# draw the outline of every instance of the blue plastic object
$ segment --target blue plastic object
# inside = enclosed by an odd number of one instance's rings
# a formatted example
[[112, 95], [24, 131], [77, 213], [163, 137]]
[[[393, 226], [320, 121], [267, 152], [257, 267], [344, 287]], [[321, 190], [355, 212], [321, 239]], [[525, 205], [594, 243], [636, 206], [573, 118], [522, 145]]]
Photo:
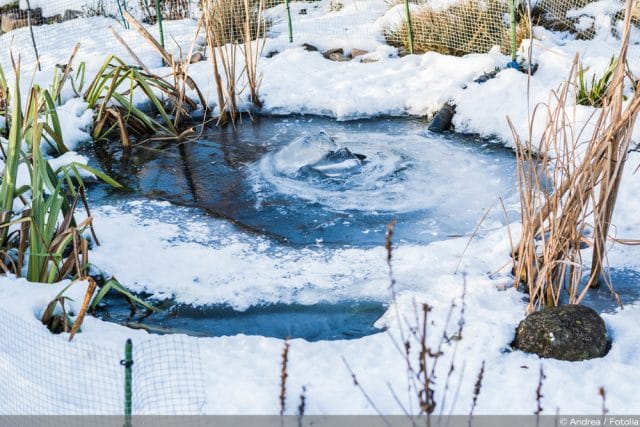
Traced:
[[534, 75], [538, 68], [538, 64], [530, 64], [520, 63], [515, 60], [511, 60], [506, 66], [507, 69], [514, 69], [521, 72], [526, 74], [529, 73], [532, 75]]

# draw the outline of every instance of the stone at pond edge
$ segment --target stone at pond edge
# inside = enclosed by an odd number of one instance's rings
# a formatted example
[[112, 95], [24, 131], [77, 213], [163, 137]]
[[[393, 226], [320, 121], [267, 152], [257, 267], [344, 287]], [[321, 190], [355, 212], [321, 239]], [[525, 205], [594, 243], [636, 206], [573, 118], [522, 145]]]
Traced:
[[452, 120], [455, 113], [456, 106], [447, 102], [441, 108], [435, 116], [430, 124], [428, 128], [429, 131], [437, 133], [441, 133], [452, 129]]
[[350, 57], [344, 55], [344, 52], [342, 48], [338, 48], [334, 49], [330, 49], [322, 53], [325, 58], [333, 61], [342, 62], [350, 61]]
[[369, 53], [368, 51], [356, 48], [352, 48], [351, 52], [351, 56], [354, 58], [358, 57], [359, 56], [365, 55]]
[[305, 50], [311, 52], [315, 52], [319, 50], [316, 46], [307, 43], [303, 43], [302, 46]]
[[552, 358], [560, 360], [577, 361], [605, 356], [607, 349], [607, 337], [604, 320], [593, 309], [579, 305], [565, 305], [532, 313], [520, 322], [516, 330], [516, 336], [513, 344], [515, 348], [529, 353], [533, 353], [545, 358]]

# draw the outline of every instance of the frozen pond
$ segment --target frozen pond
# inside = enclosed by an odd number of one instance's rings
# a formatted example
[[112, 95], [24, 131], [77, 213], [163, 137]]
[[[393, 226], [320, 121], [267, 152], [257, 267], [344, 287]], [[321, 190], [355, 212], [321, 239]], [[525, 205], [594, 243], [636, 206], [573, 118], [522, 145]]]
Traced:
[[[389, 295], [371, 282], [385, 277], [385, 264], [366, 249], [383, 246], [386, 224], [396, 219], [395, 244], [422, 245], [456, 236], [470, 236], [487, 208], [493, 207], [480, 228], [484, 230], [504, 225], [505, 213], [495, 205], [501, 197], [512, 220], [517, 218], [518, 201], [514, 186], [515, 162], [513, 152], [494, 142], [457, 135], [434, 135], [427, 132], [425, 121], [414, 119], [385, 119], [339, 122], [325, 118], [296, 116], [245, 121], [236, 131], [205, 128], [200, 139], [179, 145], [172, 143], [154, 143], [124, 151], [115, 144], [91, 146], [89, 154], [108, 173], [127, 186], [127, 190], [115, 190], [99, 184], [90, 191], [93, 205], [120, 205], [120, 211], [154, 224], [171, 224], [181, 230], [169, 243], [185, 250], [184, 258], [167, 260], [185, 271], [163, 288], [166, 310], [144, 318], [130, 318], [127, 304], [114, 298], [101, 312], [102, 318], [159, 333], [181, 332], [201, 337], [242, 334], [322, 340], [355, 338], [381, 331], [373, 325], [387, 311]], [[624, 304], [636, 302], [638, 275], [634, 270], [612, 269], [610, 277]], [[617, 304], [605, 286], [591, 291], [583, 302], [601, 312], [615, 312]], [[212, 256], [226, 268], [201, 266], [188, 255], [196, 243], [203, 264]], [[173, 300], [178, 288], [195, 297]], [[145, 203], [144, 199], [169, 200], [173, 205]], [[228, 305], [233, 299], [248, 301], [239, 307]], [[144, 280], [136, 286], [143, 291], [148, 289]], [[151, 288], [158, 288], [157, 276]]]
[[[204, 128], [199, 139], [182, 144], [155, 142], [125, 151], [115, 143], [88, 147], [89, 154], [104, 170], [127, 187], [126, 191], [99, 186], [91, 191], [94, 204], [111, 204], [144, 197], [167, 201], [210, 214], [211, 220], [232, 225], [231, 233], [256, 251], [239, 254], [251, 264], [272, 256], [282, 266], [240, 273], [276, 282], [297, 277], [303, 284], [301, 290], [315, 287], [313, 278], [303, 271], [286, 271], [304, 267], [295, 260], [314, 259], [313, 275], [325, 269], [327, 286], [342, 286], [351, 281], [366, 283], [372, 271], [384, 271], [384, 264], [372, 266], [365, 262], [353, 272], [357, 278], [322, 267], [337, 249], [378, 247], [384, 244], [386, 225], [396, 219], [395, 243], [423, 244], [456, 236], [470, 236], [487, 208], [493, 208], [482, 225], [483, 229], [504, 225], [505, 213], [495, 206], [502, 197], [509, 215], [514, 213], [517, 205], [514, 186], [515, 164], [513, 152], [494, 142], [457, 135], [435, 135], [426, 131], [426, 122], [418, 119], [382, 119], [342, 122], [316, 117], [291, 116], [242, 122], [236, 132], [230, 129]], [[258, 303], [241, 312], [223, 304], [208, 303], [196, 307], [167, 301], [168, 310], [143, 319], [129, 319], [127, 305], [114, 299], [102, 312], [103, 318], [158, 333], [178, 332], [209, 336], [232, 335], [240, 333], [278, 337], [299, 337], [311, 340], [355, 338], [381, 331], [373, 325], [385, 311], [389, 301], [322, 294], [302, 304], [295, 302]], [[190, 218], [150, 207], [137, 212], [185, 227]], [[213, 248], [226, 246], [215, 224], [199, 232], [198, 240]], [[199, 277], [192, 286], [201, 286]], [[312, 251], [305, 255], [300, 250]]]
[[[416, 119], [382, 119], [341, 122], [317, 117], [290, 116], [281, 118], [264, 118], [240, 124], [237, 132], [206, 127], [200, 140], [179, 145], [154, 143], [126, 151], [114, 144], [96, 150], [92, 157], [99, 159], [102, 167], [136, 194], [204, 209], [213, 215], [230, 220], [245, 229], [287, 244], [304, 245], [372, 246], [383, 244], [386, 225], [392, 220], [397, 220], [396, 242], [425, 243], [471, 233], [487, 208], [494, 208], [486, 222], [487, 226], [504, 224], [504, 214], [497, 206], [498, 198], [502, 196], [511, 215], [515, 210], [514, 184], [515, 166], [513, 153], [499, 144], [457, 135], [443, 136], [427, 133], [425, 121]], [[104, 197], [128, 197], [120, 191], [109, 191]]]

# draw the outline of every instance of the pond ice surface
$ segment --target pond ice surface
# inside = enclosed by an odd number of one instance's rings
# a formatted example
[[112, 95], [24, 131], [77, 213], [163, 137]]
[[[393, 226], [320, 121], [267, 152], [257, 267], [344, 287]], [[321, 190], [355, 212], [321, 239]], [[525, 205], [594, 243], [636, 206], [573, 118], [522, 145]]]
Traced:
[[271, 199], [276, 195], [285, 195], [309, 205], [318, 204], [324, 209], [337, 212], [356, 212], [355, 216], [404, 216], [413, 236], [431, 236], [418, 239], [431, 240], [441, 239], [450, 234], [467, 234], [482, 217], [483, 209], [495, 207], [499, 197], [510, 199], [514, 189], [515, 163], [511, 153], [485, 141], [475, 141], [462, 137], [443, 137], [427, 132], [415, 123], [393, 120], [380, 125], [363, 122], [354, 125], [342, 124], [342, 129], [327, 133], [317, 131], [315, 125], [305, 129], [304, 124], [296, 124], [301, 130], [302, 135], [277, 150], [268, 152], [257, 164], [250, 166], [250, 179], [254, 182], [258, 203]]
[[[427, 132], [425, 121], [413, 119], [383, 119], [342, 122], [316, 117], [261, 117], [254, 123], [242, 123], [235, 133], [229, 130], [207, 129], [202, 139], [182, 146], [111, 155], [100, 166], [129, 186], [137, 194], [203, 209], [257, 234], [295, 245], [374, 246], [383, 244], [386, 225], [393, 220], [397, 221], [395, 238], [397, 242], [422, 244], [455, 236], [471, 234], [487, 208], [493, 208], [482, 226], [486, 229], [504, 226], [505, 218], [498, 201], [502, 196], [510, 216], [517, 211], [514, 183], [515, 163], [513, 153], [496, 143], [456, 135], [440, 136]], [[122, 192], [112, 192], [107, 195], [122, 197]]]
[[[494, 207], [482, 227], [481, 233], [503, 226], [504, 214], [495, 206], [499, 197], [507, 197], [506, 205], [513, 208], [514, 157], [511, 152], [494, 143], [455, 136], [436, 136], [425, 132], [425, 122], [418, 120], [381, 119], [343, 123], [315, 117], [267, 118], [240, 126], [237, 133], [222, 130], [209, 133], [204, 140], [186, 144], [182, 154], [170, 150], [115, 155], [101, 166], [127, 184], [134, 193], [93, 188], [92, 199], [103, 206], [94, 211], [98, 232], [110, 237], [91, 253], [93, 262], [137, 291], [146, 291], [159, 298], [174, 298], [179, 303], [202, 305], [225, 304], [241, 310], [257, 304], [311, 304], [362, 300], [388, 302], [389, 296], [383, 237], [388, 221], [398, 220], [394, 241], [399, 249], [394, 258], [404, 266], [397, 270], [399, 290], [419, 288], [423, 276], [411, 270], [425, 262], [423, 245], [455, 235], [470, 236], [487, 207]], [[459, 258], [437, 260], [439, 269], [455, 270]], [[188, 206], [148, 201], [147, 197], [159, 198]], [[456, 253], [464, 247], [464, 242], [454, 244]], [[118, 235], [127, 241], [125, 251]], [[139, 254], [132, 263], [131, 253]]]

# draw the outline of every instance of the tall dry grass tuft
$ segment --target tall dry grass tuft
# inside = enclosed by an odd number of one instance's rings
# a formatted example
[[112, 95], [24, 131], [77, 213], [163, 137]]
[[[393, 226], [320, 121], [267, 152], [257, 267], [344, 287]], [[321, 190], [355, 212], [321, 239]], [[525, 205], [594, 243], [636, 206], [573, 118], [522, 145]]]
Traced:
[[[265, 7], [264, 0], [203, 0], [202, 6], [208, 46], [213, 69], [214, 78], [216, 83], [219, 112], [218, 123], [223, 125], [230, 122], [235, 126], [239, 116], [238, 102], [242, 93], [248, 87], [251, 104], [261, 107], [259, 88], [261, 81], [261, 76], [258, 72], [258, 62], [263, 50], [268, 23], [263, 14]], [[243, 86], [242, 81], [247, 81]]]
[[[413, 48], [415, 53], [422, 53], [432, 51], [448, 55], [460, 56], [472, 53], [485, 53], [495, 46], [500, 46], [501, 51], [506, 54], [510, 52], [511, 37], [508, 23], [503, 20], [503, 16], [507, 13], [506, 3], [496, 0], [466, 0], [443, 10], [436, 10], [427, 5], [411, 14], [411, 25], [413, 37]], [[389, 44], [400, 47], [408, 48], [408, 27], [405, 22], [401, 27], [385, 31], [385, 38]], [[523, 39], [529, 37], [529, 27], [526, 14], [519, 14], [516, 39], [518, 46]]]
[[[585, 126], [577, 130], [568, 104], [575, 86], [578, 58], [574, 60], [568, 81], [564, 83], [558, 92], [554, 92], [546, 117], [546, 127], [536, 146], [532, 142], [532, 126], [529, 132], [529, 141], [522, 141], [515, 131], [522, 216], [522, 237], [513, 254], [516, 286], [527, 285], [530, 296], [529, 311], [559, 304], [562, 290], [567, 289], [569, 303], [576, 304], [581, 302], [590, 287], [598, 286], [603, 273], [609, 229], [640, 103], [640, 91], [635, 90], [630, 98], [625, 101], [624, 88], [626, 73], [625, 67], [629, 38], [632, 0], [628, 0], [621, 48], [609, 87], [602, 101], [602, 107], [590, 121], [594, 123], [592, 132]], [[582, 283], [583, 251], [587, 247], [592, 247], [590, 275], [586, 283]], [[542, 111], [536, 107], [533, 116]]]

